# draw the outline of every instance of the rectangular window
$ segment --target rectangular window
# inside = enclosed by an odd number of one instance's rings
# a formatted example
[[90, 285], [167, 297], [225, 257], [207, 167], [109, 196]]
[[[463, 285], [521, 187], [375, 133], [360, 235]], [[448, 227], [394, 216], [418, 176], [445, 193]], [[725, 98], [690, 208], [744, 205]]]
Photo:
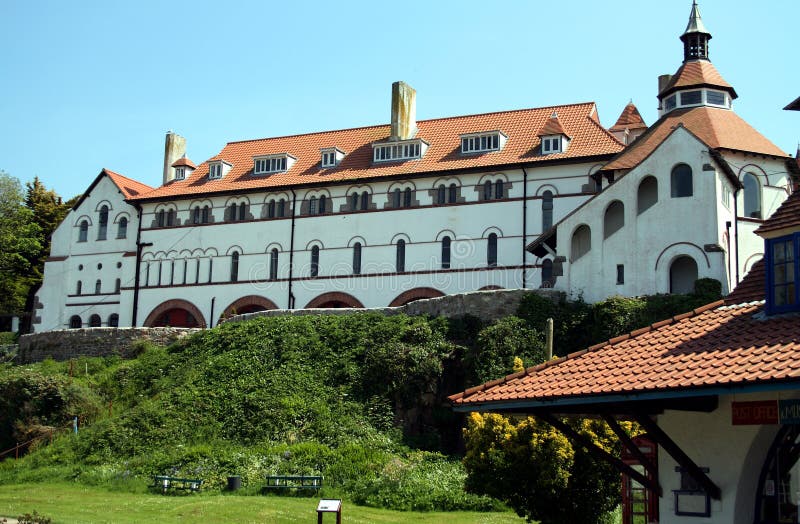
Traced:
[[287, 169], [287, 156], [282, 156], [265, 158], [259, 158], [255, 160], [254, 174], [259, 174], [272, 173], [286, 171]]
[[179, 167], [175, 168], [175, 179], [178, 180], [184, 180], [185, 178], [185, 168], [183, 167]]
[[550, 138], [543, 138], [542, 143], [542, 151], [544, 154], [561, 152], [561, 137], [552, 137]]
[[412, 159], [416, 159], [421, 158], [422, 148], [422, 141], [418, 140], [413, 142], [376, 145], [374, 146], [373, 161], [377, 162], [381, 162]]
[[695, 90], [693, 91], [688, 91], [680, 93], [680, 101], [682, 106], [691, 105], [697, 105], [701, 103], [702, 99], [702, 90]]
[[461, 153], [463, 154], [492, 151], [498, 151], [501, 147], [500, 132], [493, 132], [484, 134], [464, 136], [461, 137]]
[[800, 298], [798, 294], [797, 277], [800, 270], [800, 232], [792, 235], [768, 241], [768, 272], [769, 294], [767, 302], [769, 312], [782, 312], [798, 309]]
[[332, 167], [336, 166], [336, 155], [335, 151], [327, 151], [322, 153], [322, 167]]
[[670, 111], [676, 107], [676, 95], [672, 95], [665, 100], [664, 106], [664, 110], [666, 111]]
[[707, 102], [712, 105], [726, 106], [726, 98], [724, 92], [708, 90], [706, 92]]
[[620, 264], [616, 266], [616, 285], [620, 285], [624, 284], [624, 265]]

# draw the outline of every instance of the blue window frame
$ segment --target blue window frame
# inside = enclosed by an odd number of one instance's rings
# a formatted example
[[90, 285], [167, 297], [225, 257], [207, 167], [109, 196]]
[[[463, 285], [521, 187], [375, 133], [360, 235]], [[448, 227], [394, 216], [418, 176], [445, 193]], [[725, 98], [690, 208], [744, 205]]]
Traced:
[[800, 310], [800, 289], [797, 284], [800, 271], [800, 232], [785, 236], [766, 240], [766, 259], [767, 281], [766, 308], [768, 313], [779, 313]]

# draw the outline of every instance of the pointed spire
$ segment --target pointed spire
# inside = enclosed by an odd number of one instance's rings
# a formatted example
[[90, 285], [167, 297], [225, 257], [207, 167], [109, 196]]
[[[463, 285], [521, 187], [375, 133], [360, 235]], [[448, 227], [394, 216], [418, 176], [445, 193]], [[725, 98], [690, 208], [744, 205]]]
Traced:
[[640, 113], [635, 105], [631, 100], [625, 107], [615, 124], [609, 130], [610, 132], [639, 129], [646, 129], [647, 127]]
[[702, 20], [696, 0], [693, 1], [688, 24], [685, 31], [680, 38], [684, 44], [684, 62], [692, 60], [709, 60], [708, 42], [712, 37], [706, 28]]

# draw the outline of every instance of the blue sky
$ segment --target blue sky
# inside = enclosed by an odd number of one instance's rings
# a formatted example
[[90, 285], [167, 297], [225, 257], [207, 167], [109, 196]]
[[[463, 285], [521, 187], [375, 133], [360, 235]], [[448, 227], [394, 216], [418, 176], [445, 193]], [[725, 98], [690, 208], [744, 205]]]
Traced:
[[[674, 72], [683, 60], [680, 36], [687, 23], [691, 1], [538, 1], [270, 2], [140, 1], [130, 2], [1, 0], [0, 67], [2, 86], [0, 102], [0, 168], [25, 182], [36, 175], [65, 198], [82, 192], [104, 166], [151, 185], [160, 185], [165, 131], [174, 130], [187, 138], [188, 156], [198, 163], [217, 153], [229, 141], [388, 123], [391, 82], [402, 79], [417, 89], [417, 118], [421, 119], [589, 101], [596, 101], [603, 124], [610, 127], [631, 98], [649, 125], [656, 120], [657, 75]], [[733, 104], [738, 114], [789, 154], [795, 153], [800, 135], [800, 113], [781, 110], [800, 94], [799, 40], [800, 1], [751, 2], [708, 0], [699, 3], [703, 19], [712, 36], [710, 54], [712, 62], [740, 96]]]

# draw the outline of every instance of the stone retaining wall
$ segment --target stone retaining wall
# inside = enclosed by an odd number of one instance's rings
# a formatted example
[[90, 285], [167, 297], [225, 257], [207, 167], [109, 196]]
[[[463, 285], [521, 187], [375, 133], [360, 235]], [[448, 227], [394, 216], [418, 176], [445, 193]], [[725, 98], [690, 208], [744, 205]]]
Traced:
[[187, 335], [200, 331], [199, 329], [159, 327], [155, 328], [119, 328], [99, 327], [95, 328], [65, 329], [20, 336], [17, 360], [22, 363], [41, 361], [48, 357], [57, 360], [66, 360], [82, 356], [102, 356], [119, 355], [125, 359], [134, 356], [133, 346], [136, 341], [143, 340], [160, 345], [167, 345]]
[[560, 300], [564, 293], [547, 289], [521, 289], [507, 290], [503, 289], [471, 292], [417, 300], [403, 306], [366, 309], [348, 308], [326, 309], [307, 309], [291, 310], [279, 309], [250, 313], [231, 317], [224, 322], [234, 322], [262, 316], [303, 315], [336, 314], [334, 315], [373, 312], [377, 312], [389, 315], [397, 314], [439, 316], [454, 318], [471, 315], [486, 321], [493, 321], [516, 313], [518, 307], [524, 296], [535, 293], [555, 301]]

